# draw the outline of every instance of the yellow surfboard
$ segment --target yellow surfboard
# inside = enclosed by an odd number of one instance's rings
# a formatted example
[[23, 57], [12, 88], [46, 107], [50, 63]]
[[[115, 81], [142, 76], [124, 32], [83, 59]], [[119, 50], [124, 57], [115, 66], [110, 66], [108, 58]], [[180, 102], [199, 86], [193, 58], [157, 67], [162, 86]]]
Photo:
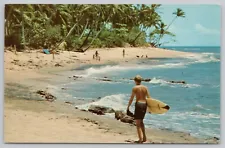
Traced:
[[147, 104], [148, 108], [147, 106], [147, 111], [152, 114], [163, 114], [165, 113], [170, 109], [169, 105], [166, 104], [158, 100], [151, 98], [147, 98]]

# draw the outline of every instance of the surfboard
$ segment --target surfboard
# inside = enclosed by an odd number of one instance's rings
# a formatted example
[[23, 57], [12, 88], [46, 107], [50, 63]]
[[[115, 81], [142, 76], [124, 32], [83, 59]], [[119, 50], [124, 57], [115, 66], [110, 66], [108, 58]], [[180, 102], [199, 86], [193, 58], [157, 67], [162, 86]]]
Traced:
[[169, 105], [165, 104], [165, 103], [160, 101], [156, 99], [151, 98], [147, 98], [147, 107], [148, 105], [147, 110], [150, 114], [163, 114], [167, 112], [170, 108]]

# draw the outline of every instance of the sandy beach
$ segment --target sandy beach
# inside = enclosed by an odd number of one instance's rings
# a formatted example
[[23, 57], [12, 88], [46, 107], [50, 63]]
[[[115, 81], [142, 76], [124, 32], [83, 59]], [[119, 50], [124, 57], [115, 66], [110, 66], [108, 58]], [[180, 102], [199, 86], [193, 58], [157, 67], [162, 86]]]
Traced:
[[[15, 53], [11, 51], [5, 50], [4, 55], [5, 96], [4, 111], [4, 141], [7, 143], [63, 143], [130, 143], [134, 140], [137, 140], [136, 130], [135, 126], [120, 122], [115, 119], [103, 116], [99, 116], [91, 113], [75, 109], [73, 105], [65, 103], [62, 101], [58, 100], [51, 102], [35, 99], [36, 96], [32, 94], [33, 92], [43, 88], [49, 83], [59, 80], [60, 76], [54, 73], [58, 71], [67, 71], [85, 64], [100, 64], [113, 62], [122, 63], [130, 63], [130, 61], [138, 59], [143, 55], [143, 58], [146, 58], [146, 54], [150, 59], [159, 58], [181, 58], [194, 55], [192, 53], [173, 51], [164, 49], [152, 48], [125, 48], [126, 54], [124, 59], [122, 55], [123, 48], [115, 48], [113, 49], [91, 49], [84, 53], [71, 52], [65, 51], [55, 55], [54, 60], [52, 55], [47, 55], [39, 52], [39, 50], [30, 52], [19, 52]], [[206, 140], [193, 137], [187, 133], [178, 132], [147, 128], [148, 141], [145, 143], [216, 143], [216, 140]], [[101, 61], [94, 60], [92, 57], [96, 50], [100, 53]], [[23, 94], [30, 93], [33, 95], [27, 97], [23, 98]], [[45, 81], [47, 79], [50, 81]]]

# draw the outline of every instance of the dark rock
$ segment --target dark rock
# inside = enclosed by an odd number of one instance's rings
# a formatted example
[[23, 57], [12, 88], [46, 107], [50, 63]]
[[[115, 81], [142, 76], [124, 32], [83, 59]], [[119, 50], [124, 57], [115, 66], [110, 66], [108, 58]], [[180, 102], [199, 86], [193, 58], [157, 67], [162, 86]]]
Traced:
[[122, 111], [115, 111], [115, 117], [118, 121], [119, 120], [125, 116], [126, 114]]
[[[151, 79], [149, 78], [144, 79], [143, 77], [142, 81], [147, 82], [151, 81]], [[134, 78], [130, 78], [130, 80], [134, 80]]]
[[42, 95], [45, 95], [46, 93], [46, 91], [39, 90], [35, 93]]
[[93, 113], [95, 113], [99, 115], [104, 115], [106, 113], [114, 113], [115, 112], [114, 109], [113, 109], [109, 107], [100, 106], [96, 105], [91, 105], [88, 110], [89, 111]]
[[66, 90], [66, 88], [61, 88], [62, 90]]
[[113, 81], [110, 79], [103, 78], [105, 79], [98, 79], [96, 80], [105, 81]]
[[133, 124], [134, 122], [134, 118], [127, 115], [124, 116], [124, 117], [120, 119], [121, 122]]
[[171, 83], [172, 83], [185, 84], [187, 83], [184, 81], [167, 81]]
[[78, 107], [75, 107], [75, 109], [78, 109]]
[[58, 67], [62, 67], [62, 65], [58, 63], [56, 63], [55, 66]]
[[67, 104], [74, 104], [72, 102], [66, 101], [64, 102]]
[[52, 101], [51, 102], [57, 99], [56, 98], [56, 97], [51, 94], [46, 92], [47, 91], [38, 90], [36, 93], [44, 97], [46, 97], [44, 98], [48, 101]]
[[30, 63], [33, 63], [33, 61], [31, 60], [27, 61]]
[[88, 111], [84, 109], [83, 109], [80, 110], [86, 112]]
[[76, 78], [80, 78], [81, 77], [75, 75], [72, 77]]
[[148, 82], [152, 80], [149, 78], [147, 79], [142, 79], [142, 81]]
[[213, 137], [213, 139], [217, 140], [221, 140], [217, 137]]
[[101, 99], [101, 97], [96, 98], [99, 99]]

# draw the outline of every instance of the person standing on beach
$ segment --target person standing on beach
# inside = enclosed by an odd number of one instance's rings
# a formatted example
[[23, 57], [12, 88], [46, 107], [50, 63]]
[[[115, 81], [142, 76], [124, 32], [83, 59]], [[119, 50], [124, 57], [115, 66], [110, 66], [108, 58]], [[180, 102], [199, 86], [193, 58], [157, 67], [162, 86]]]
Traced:
[[150, 95], [147, 87], [143, 85], [141, 85], [142, 77], [139, 75], [137, 75], [134, 79], [136, 86], [133, 87], [131, 96], [128, 104], [127, 111], [128, 112], [129, 112], [129, 108], [131, 105], [133, 101], [134, 97], [136, 97], [135, 109], [134, 114], [134, 118], [136, 122], [137, 131], [139, 139], [139, 140], [135, 142], [140, 143], [146, 142], [145, 126], [144, 125], [143, 120], [145, 116], [147, 108], [147, 103], [146, 98], [150, 98]]
[[123, 49], [123, 57], [125, 57], [125, 49]]
[[95, 53], [95, 57], [98, 58], [98, 54], [99, 55], [97, 50]]

